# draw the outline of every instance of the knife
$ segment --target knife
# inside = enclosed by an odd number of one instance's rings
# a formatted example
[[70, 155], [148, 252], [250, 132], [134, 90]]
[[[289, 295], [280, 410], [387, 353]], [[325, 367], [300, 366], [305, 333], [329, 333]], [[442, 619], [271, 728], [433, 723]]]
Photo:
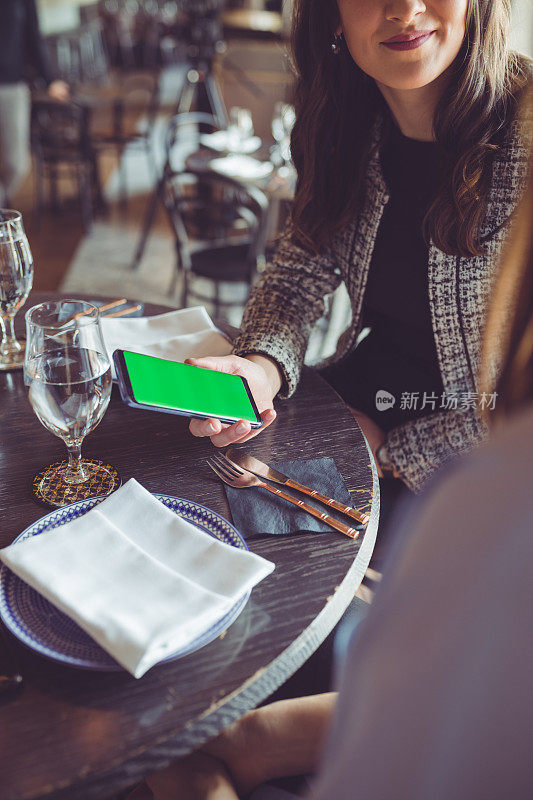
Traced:
[[303, 493], [325, 504], [365, 525], [368, 524], [370, 517], [365, 513], [323, 495], [273, 469], [266, 464], [255, 458], [239, 451], [233, 448], [229, 448], [226, 452], [226, 457], [237, 465], [246, 470], [259, 477], [268, 479], [272, 481], [286, 486]]

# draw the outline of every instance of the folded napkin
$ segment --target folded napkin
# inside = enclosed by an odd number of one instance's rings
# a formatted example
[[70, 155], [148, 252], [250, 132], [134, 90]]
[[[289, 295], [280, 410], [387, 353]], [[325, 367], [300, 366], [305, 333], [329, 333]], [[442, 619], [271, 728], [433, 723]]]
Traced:
[[83, 516], [47, 533], [12, 545], [0, 551], [0, 559], [15, 573], [70, 617], [118, 662], [138, 678], [152, 666], [196, 638], [229, 611], [236, 601], [274, 569], [274, 564], [254, 554], [220, 542], [170, 511], [133, 479], [116, 492]]
[[231, 154], [222, 158], [213, 159], [210, 163], [210, 167], [215, 171], [228, 176], [238, 178], [245, 180], [255, 180], [263, 178], [269, 175], [274, 169], [273, 164], [269, 161], [260, 161], [250, 156], [246, 155]]
[[[105, 345], [110, 359], [115, 349], [123, 349], [176, 361], [183, 361], [187, 358], [196, 358], [209, 355], [228, 355], [232, 349], [231, 342], [215, 327], [204, 307], [195, 307], [175, 311], [151, 317], [129, 318], [100, 318]], [[114, 367], [112, 366], [113, 378], [115, 378]]]
[[251, 153], [256, 151], [262, 144], [261, 139], [257, 136], [251, 136], [244, 139], [240, 138], [238, 133], [236, 137], [231, 131], [225, 130], [221, 130], [208, 134], [204, 134], [200, 136], [200, 143], [219, 152], [230, 151], [245, 153]]
[[[245, 491], [224, 485], [232, 516], [233, 523], [246, 538], [251, 535], [263, 533], [274, 534], [285, 534], [300, 531], [332, 531], [331, 527], [281, 498], [261, 488]], [[344, 483], [342, 476], [331, 458], [314, 459], [274, 463], [271, 466], [286, 475], [330, 498], [351, 506], [354, 502]], [[338, 512], [292, 489], [285, 487], [288, 493], [343, 521], [350, 520]], [[357, 528], [357, 523], [353, 521], [349, 523]], [[271, 484], [283, 489], [279, 484]]]

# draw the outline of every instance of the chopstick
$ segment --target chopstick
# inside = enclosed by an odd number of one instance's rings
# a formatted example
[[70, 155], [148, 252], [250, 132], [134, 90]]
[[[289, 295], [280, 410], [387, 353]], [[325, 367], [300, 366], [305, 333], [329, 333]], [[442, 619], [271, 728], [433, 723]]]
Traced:
[[109, 314], [105, 314], [105, 318], [115, 318], [129, 314], [142, 309], [142, 304], [135, 304], [137, 305], [130, 306], [113, 313]]
[[[100, 313], [124, 304], [128, 302], [127, 298], [122, 298], [105, 304], [97, 308]], [[90, 310], [79, 312], [72, 317], [71, 320], [76, 320], [90, 313]]]

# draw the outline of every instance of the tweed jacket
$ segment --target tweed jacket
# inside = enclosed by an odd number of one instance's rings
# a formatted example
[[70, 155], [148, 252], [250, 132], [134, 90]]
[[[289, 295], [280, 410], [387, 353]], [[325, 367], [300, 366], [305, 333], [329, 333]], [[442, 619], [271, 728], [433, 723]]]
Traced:
[[[291, 242], [288, 233], [281, 239], [273, 260], [259, 280], [246, 307], [240, 334], [233, 345], [237, 355], [260, 353], [270, 357], [279, 365], [283, 376], [282, 396], [289, 397], [296, 389], [311, 329], [324, 312], [324, 298], [344, 280], [351, 301], [352, 317], [350, 326], [340, 338], [336, 354], [327, 363], [340, 361], [355, 345], [361, 326], [361, 313], [369, 268], [381, 219], [389, 197], [381, 166], [378, 142], [367, 168], [365, 200], [359, 216], [334, 237], [327, 251], [317, 256], [311, 255]], [[429, 300], [439, 366], [446, 395], [464, 397], [477, 391], [484, 321], [499, 255], [510, 226], [510, 221], [526, 182], [529, 155], [519, 123], [514, 122], [494, 158], [487, 210], [481, 232], [484, 254], [477, 257], [463, 257], [445, 254], [430, 242], [428, 261]], [[437, 410], [393, 429], [387, 434], [386, 445], [389, 461], [410, 489], [418, 492], [436, 470], [454, 457], [470, 449], [485, 436], [486, 430], [477, 407]]]

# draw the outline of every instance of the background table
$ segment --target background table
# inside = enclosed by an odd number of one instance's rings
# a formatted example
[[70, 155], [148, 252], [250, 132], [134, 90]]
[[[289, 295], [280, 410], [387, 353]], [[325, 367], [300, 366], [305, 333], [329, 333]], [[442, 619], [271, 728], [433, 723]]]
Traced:
[[[378, 482], [362, 434], [341, 400], [317, 375], [306, 369], [295, 397], [277, 403], [278, 419], [264, 433], [247, 443], [247, 450], [267, 462], [325, 456], [333, 456], [358, 507], [372, 510], [366, 533], [355, 542], [335, 532], [257, 537], [251, 544], [253, 550], [277, 563], [275, 571], [254, 590], [246, 609], [228, 631], [203, 649], [182, 659], [155, 667], [138, 681], [125, 672], [99, 673], [68, 668], [46, 660], [12, 640], [26, 683], [20, 694], [0, 696], [0, 795], [3, 800], [35, 800], [39, 798], [78, 800], [107, 797], [201, 744], [267, 697], [307, 659], [338, 621], [360, 583], [372, 553], [378, 523]], [[204, 505], [231, 519], [222, 485], [205, 464], [213, 449], [210, 441], [191, 437], [186, 418], [130, 409], [121, 403], [115, 386], [109, 408], [100, 425], [84, 442], [83, 454], [104, 459], [118, 468], [124, 481], [135, 476], [148, 490], [184, 497]], [[41, 427], [28, 402], [21, 372], [0, 373], [0, 546], [6, 546], [26, 527], [48, 511], [31, 500], [30, 480], [45, 464], [64, 457], [65, 445]], [[27, 306], [52, 297], [34, 293]], [[148, 315], [165, 309], [147, 306]], [[23, 312], [19, 312], [18, 327], [23, 323]]]

